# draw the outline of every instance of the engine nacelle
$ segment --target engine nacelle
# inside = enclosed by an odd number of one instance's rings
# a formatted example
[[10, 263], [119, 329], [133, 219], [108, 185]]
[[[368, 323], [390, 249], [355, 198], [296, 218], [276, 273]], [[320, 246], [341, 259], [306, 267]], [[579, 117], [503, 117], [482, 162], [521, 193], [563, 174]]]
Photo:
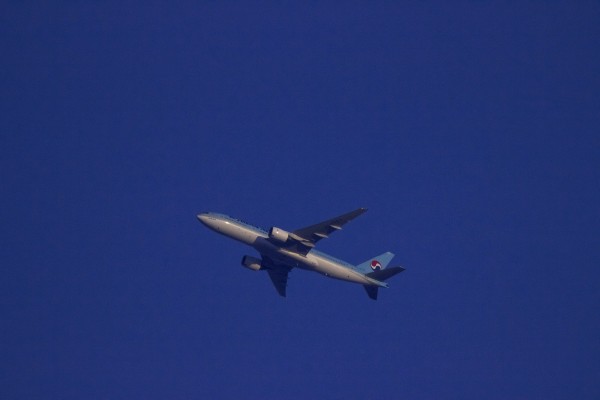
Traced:
[[269, 237], [279, 242], [283, 243], [287, 242], [289, 235], [289, 233], [281, 229], [276, 227], [272, 227], [269, 231]]
[[258, 259], [257, 258], [245, 255], [242, 259], [241, 265], [245, 267], [250, 269], [256, 271], [260, 270], [262, 267], [262, 260]]

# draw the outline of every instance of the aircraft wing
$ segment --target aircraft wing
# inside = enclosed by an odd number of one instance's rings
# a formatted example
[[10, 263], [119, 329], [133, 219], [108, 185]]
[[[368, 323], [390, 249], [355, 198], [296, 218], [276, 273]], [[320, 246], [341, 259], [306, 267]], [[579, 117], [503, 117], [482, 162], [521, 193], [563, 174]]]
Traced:
[[336, 231], [341, 230], [343, 225], [367, 211], [367, 208], [360, 208], [353, 211], [314, 225], [293, 231], [294, 235], [299, 237], [302, 239], [299, 244], [300, 244], [307, 248], [305, 254], [320, 240], [329, 237], [330, 234]]
[[288, 278], [288, 274], [292, 268], [284, 265], [275, 264], [272, 260], [271, 261], [268, 257], [262, 256], [265, 265], [269, 276], [272, 282], [280, 296], [286, 297], [287, 282]]

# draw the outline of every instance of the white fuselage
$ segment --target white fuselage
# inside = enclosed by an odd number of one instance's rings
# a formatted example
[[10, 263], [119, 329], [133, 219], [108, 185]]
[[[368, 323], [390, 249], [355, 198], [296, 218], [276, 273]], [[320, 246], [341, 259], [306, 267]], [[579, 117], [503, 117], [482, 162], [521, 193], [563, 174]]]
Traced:
[[353, 265], [312, 249], [306, 256], [290, 250], [273, 242], [266, 231], [256, 227], [222, 214], [210, 213], [198, 214], [198, 219], [205, 225], [216, 232], [246, 244], [254, 248], [261, 254], [268, 257], [276, 263], [283, 264], [290, 267], [303, 269], [320, 273], [328, 277], [361, 284], [387, 287], [384, 283], [375, 280], [353, 269]]

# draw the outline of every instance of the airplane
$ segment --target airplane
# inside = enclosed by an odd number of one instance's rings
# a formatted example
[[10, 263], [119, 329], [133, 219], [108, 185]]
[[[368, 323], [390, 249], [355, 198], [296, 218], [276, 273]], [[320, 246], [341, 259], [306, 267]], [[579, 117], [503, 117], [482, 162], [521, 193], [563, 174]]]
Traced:
[[387, 252], [357, 265], [351, 264], [314, 249], [318, 241], [341, 229], [343, 225], [367, 211], [365, 207], [353, 211], [317, 224], [289, 232], [277, 227], [271, 227], [268, 231], [223, 214], [211, 212], [204, 212], [197, 215], [198, 220], [213, 231], [253, 247], [261, 255], [261, 259], [246, 255], [241, 260], [242, 266], [254, 271], [266, 270], [280, 297], [286, 297], [288, 274], [293, 268], [297, 268], [316, 272], [328, 277], [363, 285], [369, 298], [377, 300], [379, 287], [389, 287], [384, 281], [406, 269], [399, 266], [386, 268], [395, 254]]

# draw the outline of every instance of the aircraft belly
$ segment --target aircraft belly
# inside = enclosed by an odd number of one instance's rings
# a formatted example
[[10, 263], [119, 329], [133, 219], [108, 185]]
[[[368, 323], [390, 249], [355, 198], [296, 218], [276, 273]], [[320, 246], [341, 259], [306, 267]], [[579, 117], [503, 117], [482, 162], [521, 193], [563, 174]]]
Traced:
[[364, 276], [342, 265], [328, 261], [329, 260], [319, 259], [318, 262], [318, 267], [314, 269], [320, 273], [328, 277], [341, 280], [357, 283], [363, 284], [368, 283]]
[[262, 254], [272, 259], [274, 262], [286, 265], [291, 267], [303, 269], [317, 272], [331, 278], [362, 284], [370, 284], [370, 282], [361, 274], [342, 265], [312, 254], [310, 252], [305, 256], [278, 246], [274, 244], [266, 238], [262, 237], [257, 237], [252, 246]]
[[251, 231], [229, 223], [225, 223], [220, 229], [221, 233], [234, 239], [246, 244], [252, 244], [256, 239], [257, 235], [251, 232]]
[[283, 264], [291, 267], [309, 270], [314, 270], [316, 263], [313, 259], [292, 251], [286, 249], [273, 244], [266, 237], [257, 237], [251, 245], [262, 254], [270, 258], [275, 262]]

